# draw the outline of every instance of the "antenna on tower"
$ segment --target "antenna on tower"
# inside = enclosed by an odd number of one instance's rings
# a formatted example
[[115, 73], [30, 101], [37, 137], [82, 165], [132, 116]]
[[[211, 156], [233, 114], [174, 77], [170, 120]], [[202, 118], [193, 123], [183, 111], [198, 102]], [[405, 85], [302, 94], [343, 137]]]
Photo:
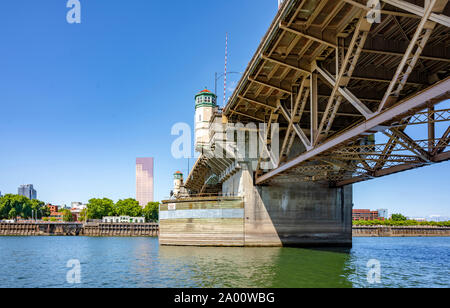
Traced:
[[227, 67], [228, 49], [228, 33], [226, 33], [226, 38], [225, 55], [225, 61], [224, 78], [224, 92], [223, 103], [223, 107], [225, 107], [226, 103], [226, 93], [227, 75]]

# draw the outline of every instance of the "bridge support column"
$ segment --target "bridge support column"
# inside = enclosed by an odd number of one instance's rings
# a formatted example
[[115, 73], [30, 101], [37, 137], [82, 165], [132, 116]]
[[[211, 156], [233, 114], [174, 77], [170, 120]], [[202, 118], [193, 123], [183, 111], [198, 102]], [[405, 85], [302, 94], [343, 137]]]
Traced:
[[352, 245], [352, 185], [341, 188], [331, 188], [326, 184], [311, 182], [297, 182], [278, 184], [272, 184], [268, 186], [254, 186], [252, 172], [247, 168], [243, 167], [241, 171], [228, 180], [230, 182], [224, 184], [225, 189], [232, 187], [239, 190], [235, 192], [243, 193], [245, 206], [244, 229], [245, 246], [340, 246], [347, 247]]

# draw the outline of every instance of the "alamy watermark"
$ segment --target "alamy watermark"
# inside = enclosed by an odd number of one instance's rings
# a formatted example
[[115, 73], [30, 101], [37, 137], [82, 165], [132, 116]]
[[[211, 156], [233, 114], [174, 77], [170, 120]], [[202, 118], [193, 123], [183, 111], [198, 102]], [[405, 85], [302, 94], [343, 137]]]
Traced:
[[80, 24], [81, 22], [81, 4], [79, 0], [68, 0], [66, 6], [66, 7], [71, 9], [66, 13], [66, 19], [69, 24], [75, 24], [73, 23]]
[[366, 266], [368, 271], [367, 272], [367, 282], [370, 284], [380, 284], [381, 282], [381, 263], [378, 259], [372, 259], [367, 262]]
[[371, 24], [376, 23], [381, 23], [381, 5], [380, 0], [368, 0], [367, 5], [367, 6], [369, 9], [366, 16], [367, 21]]
[[[69, 24], [75, 24], [73, 23], [80, 24], [81, 22], [81, 5], [80, 0], [68, 0], [66, 6], [69, 10], [66, 15], [66, 19]], [[372, 24], [381, 22], [381, 0], [367, 0], [367, 6], [369, 9], [366, 16], [367, 21]]]
[[[280, 160], [279, 123], [273, 123], [270, 127], [266, 124], [262, 123], [249, 123], [245, 124], [239, 123], [212, 123], [209, 128], [201, 133], [196, 132], [195, 141], [196, 147], [196, 151], [209, 158], [226, 159], [233, 159], [239, 162], [250, 162], [255, 170], [258, 167], [263, 170], [271, 170], [278, 167]], [[172, 156], [176, 159], [188, 158], [192, 157], [192, 128], [186, 123], [176, 123], [172, 128], [171, 132], [172, 136], [179, 136], [172, 142], [171, 151]]]
[[66, 278], [66, 282], [69, 284], [80, 284], [81, 282], [81, 264], [79, 260], [77, 259], [72, 259], [67, 262], [66, 267], [71, 269], [67, 271]]

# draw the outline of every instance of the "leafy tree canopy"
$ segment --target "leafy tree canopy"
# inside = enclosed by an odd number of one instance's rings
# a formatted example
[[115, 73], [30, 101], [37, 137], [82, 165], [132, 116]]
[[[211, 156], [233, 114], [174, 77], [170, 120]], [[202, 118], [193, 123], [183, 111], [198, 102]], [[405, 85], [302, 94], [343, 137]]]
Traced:
[[78, 215], [78, 220], [81, 222], [85, 221], [87, 217], [87, 208], [86, 208], [82, 210], [81, 209], [79, 216]]
[[87, 205], [87, 215], [89, 219], [101, 219], [106, 216], [114, 216], [115, 214], [114, 207], [114, 203], [112, 200], [105, 198], [101, 199], [97, 199], [93, 198], [95, 199], [90, 199]]
[[407, 218], [401, 214], [393, 214], [391, 220], [396, 221], [407, 221]]
[[147, 206], [143, 209], [143, 213], [146, 219], [146, 222], [157, 222], [159, 219], [159, 205], [161, 205], [157, 202], [151, 202], [146, 205]]
[[66, 209], [65, 209], [61, 212], [63, 212], [63, 221], [66, 222], [72, 222], [74, 220], [73, 217], [73, 216], [70, 210]]
[[116, 203], [114, 208], [116, 216], [125, 216], [138, 217], [142, 216], [142, 212], [143, 210], [141, 206], [140, 207], [139, 202], [134, 199], [128, 198], [130, 199], [120, 200]]
[[35, 200], [31, 200], [23, 196], [11, 194], [8, 194], [0, 198], [0, 219], [4, 219], [20, 217], [27, 219], [31, 218], [33, 212], [37, 214], [37, 218], [42, 218], [43, 216], [47, 216], [47, 212], [48, 210], [43, 201]]

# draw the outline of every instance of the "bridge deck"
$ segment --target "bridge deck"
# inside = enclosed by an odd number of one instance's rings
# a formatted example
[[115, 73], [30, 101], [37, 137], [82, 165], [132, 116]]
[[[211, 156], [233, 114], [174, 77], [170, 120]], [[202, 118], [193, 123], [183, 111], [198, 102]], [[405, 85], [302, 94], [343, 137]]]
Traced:
[[[231, 122], [250, 122], [279, 123], [283, 134], [281, 142], [281, 163], [279, 168], [265, 174], [259, 170], [256, 184], [263, 184], [273, 180], [296, 179], [328, 181], [343, 185], [450, 159], [448, 153], [444, 153], [449, 142], [449, 129], [441, 136], [435, 136], [435, 124], [438, 118], [442, 121], [450, 120], [449, 111], [433, 109], [435, 105], [450, 97], [449, 72], [450, 67], [449, 28], [450, 7], [447, 1], [432, 1], [430, 7], [424, 8], [424, 1], [405, 1], [397, 0], [381, 1], [381, 18], [379, 22], [370, 23], [367, 18], [366, 1], [334, 0], [291, 0], [284, 3], [250, 63], [236, 90], [224, 110]], [[421, 123], [429, 133], [426, 141], [410, 137], [404, 132], [408, 125], [418, 124], [415, 114], [422, 112], [426, 117]], [[390, 138], [386, 144], [378, 145], [377, 151], [360, 145], [363, 137], [381, 131]], [[348, 147], [353, 147], [353, 153], [341, 154]], [[403, 147], [403, 152], [395, 154], [398, 146]], [[301, 150], [295, 150], [293, 144], [300, 144]]]

